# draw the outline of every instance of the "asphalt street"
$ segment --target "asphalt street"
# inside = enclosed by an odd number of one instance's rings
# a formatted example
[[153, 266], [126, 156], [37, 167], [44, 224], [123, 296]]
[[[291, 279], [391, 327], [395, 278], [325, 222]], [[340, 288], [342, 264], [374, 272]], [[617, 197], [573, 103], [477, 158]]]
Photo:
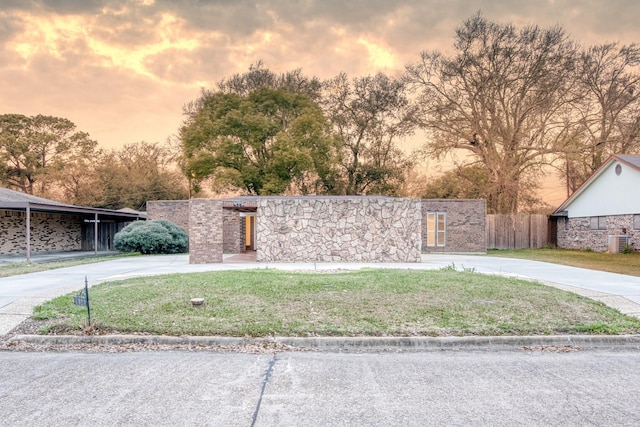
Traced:
[[101, 426], [105, 425], [148, 426], [201, 425], [214, 426], [600, 426], [640, 426], [640, 410], [637, 399], [640, 394], [640, 351], [593, 350], [558, 352], [519, 349], [511, 351], [453, 351], [394, 353], [338, 353], [290, 352], [271, 354], [160, 352], [109, 354], [0, 352], [0, 424], [4, 426]]

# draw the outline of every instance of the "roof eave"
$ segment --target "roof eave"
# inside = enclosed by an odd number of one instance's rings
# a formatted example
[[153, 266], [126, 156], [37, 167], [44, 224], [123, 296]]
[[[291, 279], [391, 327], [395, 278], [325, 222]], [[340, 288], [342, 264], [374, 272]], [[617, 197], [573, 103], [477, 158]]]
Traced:
[[88, 214], [94, 214], [114, 216], [135, 219], [142, 217], [138, 214], [97, 208], [88, 208], [76, 206], [54, 205], [50, 204], [27, 202], [0, 202], [0, 209], [10, 209], [25, 210], [28, 208], [31, 210], [45, 212], [69, 213]]

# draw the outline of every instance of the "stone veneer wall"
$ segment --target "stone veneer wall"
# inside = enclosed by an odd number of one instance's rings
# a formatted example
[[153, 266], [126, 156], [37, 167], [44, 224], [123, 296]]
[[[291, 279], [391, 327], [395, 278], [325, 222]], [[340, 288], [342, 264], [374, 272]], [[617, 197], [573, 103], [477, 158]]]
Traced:
[[240, 212], [230, 209], [223, 209], [223, 253], [236, 254], [246, 252], [245, 221], [245, 218], [240, 216]]
[[191, 199], [189, 206], [189, 261], [191, 264], [212, 263], [219, 263], [223, 261], [223, 214], [222, 201], [213, 199]]
[[189, 231], [189, 200], [163, 200], [161, 201], [148, 201], [146, 206], [147, 212], [147, 219], [150, 220], [165, 219], [181, 227], [187, 232]]
[[[447, 252], [480, 253], [486, 253], [486, 238], [485, 234], [486, 222], [486, 200], [444, 199], [425, 199], [421, 200], [423, 217], [422, 226], [422, 253]], [[427, 212], [446, 212], [446, 223], [445, 246], [427, 246], [427, 222], [426, 218]]]
[[419, 200], [401, 199], [381, 197], [323, 197], [277, 198], [259, 199], [257, 214], [257, 261], [324, 262], [421, 262], [421, 209]]
[[620, 235], [624, 234], [621, 229], [625, 228], [629, 241], [629, 245], [637, 250], [640, 249], [640, 224], [634, 224], [634, 215], [618, 215], [614, 216], [606, 216], [607, 230], [591, 230], [591, 217], [563, 218], [558, 218], [557, 223], [557, 245], [559, 248], [572, 249], [589, 249], [600, 252], [604, 252], [608, 250], [609, 235]]
[[[79, 216], [32, 212], [30, 221], [31, 229], [31, 252], [53, 252], [81, 250], [82, 218]], [[26, 212], [6, 210], [0, 210], [0, 254], [26, 254]]]

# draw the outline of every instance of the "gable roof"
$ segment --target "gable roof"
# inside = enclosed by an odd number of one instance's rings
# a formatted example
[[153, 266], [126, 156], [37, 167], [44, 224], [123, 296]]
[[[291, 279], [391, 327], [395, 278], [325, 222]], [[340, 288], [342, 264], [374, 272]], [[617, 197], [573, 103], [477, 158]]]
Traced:
[[613, 163], [617, 161], [626, 165], [640, 172], [640, 155], [612, 155], [576, 190], [576, 191], [559, 206], [551, 216], [563, 216], [567, 207], [595, 182], [600, 175]]
[[0, 209], [23, 210], [29, 209], [34, 211], [62, 213], [89, 214], [94, 214], [105, 215], [130, 219], [135, 219], [141, 217], [140, 213], [113, 210], [78, 206], [59, 202], [0, 187]]

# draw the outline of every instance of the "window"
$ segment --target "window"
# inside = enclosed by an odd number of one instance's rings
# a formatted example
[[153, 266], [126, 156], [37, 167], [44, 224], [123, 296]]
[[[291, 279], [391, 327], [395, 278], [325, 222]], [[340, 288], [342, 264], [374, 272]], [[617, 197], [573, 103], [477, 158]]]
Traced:
[[636, 230], [640, 230], [640, 214], [637, 214], [633, 216], [633, 229]]
[[590, 229], [593, 230], [607, 230], [607, 218], [604, 216], [600, 216], [596, 217], [591, 217], [590, 220], [591, 224], [590, 225]]
[[446, 228], [446, 213], [442, 212], [427, 212], [427, 247], [441, 246], [445, 246]]

